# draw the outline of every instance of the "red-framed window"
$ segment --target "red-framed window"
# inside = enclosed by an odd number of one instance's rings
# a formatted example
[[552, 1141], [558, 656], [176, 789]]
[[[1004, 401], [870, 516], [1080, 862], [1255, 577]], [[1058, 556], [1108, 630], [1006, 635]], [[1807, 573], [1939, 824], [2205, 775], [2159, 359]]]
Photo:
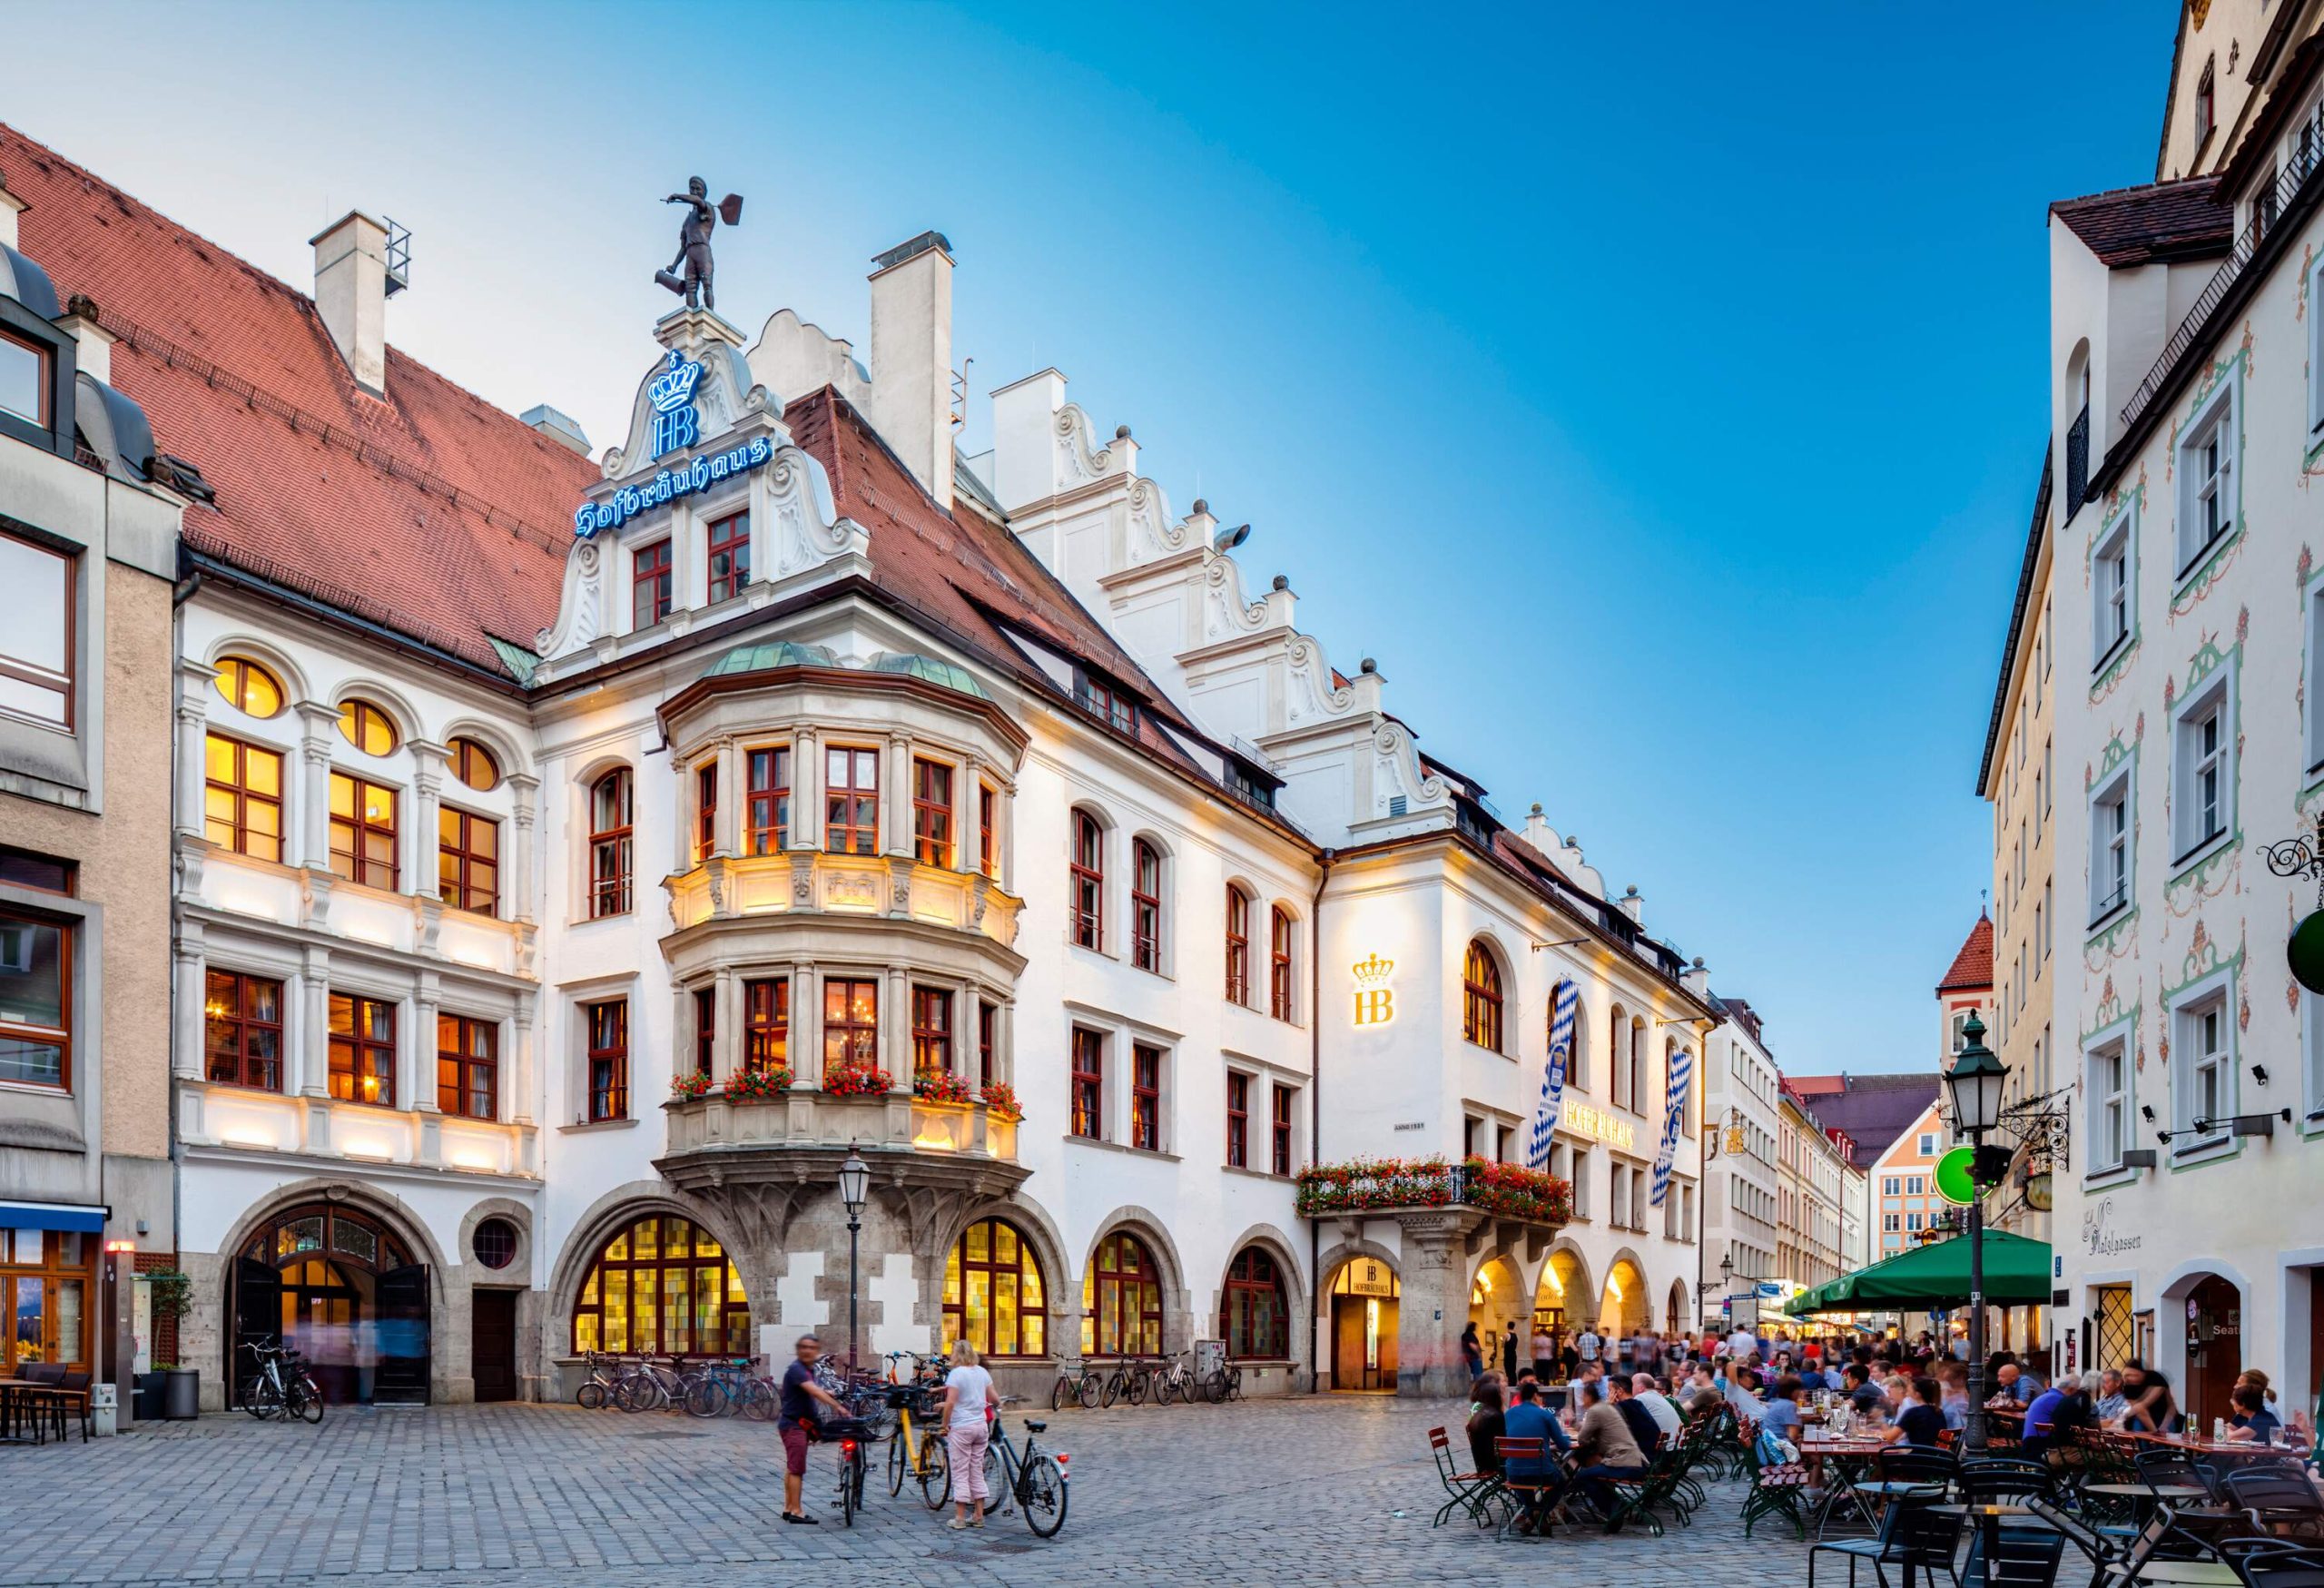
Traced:
[[942, 1305], [942, 1343], [947, 1350], [965, 1340], [984, 1356], [1003, 1358], [1039, 1357], [1046, 1354], [1046, 1288], [1044, 1273], [1031, 1244], [1015, 1227], [996, 1218], [972, 1223], [948, 1255]]
[[707, 601], [714, 604], [740, 593], [750, 578], [750, 522], [747, 511], [714, 521], [709, 526], [707, 561], [708, 586]]
[[353, 697], [341, 705], [339, 720], [340, 731], [348, 743], [366, 755], [379, 757], [393, 754], [401, 741], [393, 720], [384, 709], [367, 700]]
[[672, 549], [670, 540], [665, 539], [638, 548], [633, 555], [633, 629], [645, 629], [669, 616], [673, 607]]
[[584, 1005], [584, 1017], [586, 1032], [587, 1121], [596, 1122], [626, 1119], [628, 1100], [629, 1021], [625, 998]]
[[271, 1091], [281, 1090], [282, 983], [271, 979], [210, 969], [205, 975], [205, 1075], [208, 1081]]
[[951, 870], [954, 865], [953, 769], [942, 763], [915, 757], [913, 764], [913, 804], [915, 851], [919, 863]]
[[1295, 1005], [1293, 973], [1294, 928], [1292, 917], [1286, 910], [1278, 905], [1272, 908], [1270, 924], [1270, 1010], [1274, 1018], [1287, 1021], [1294, 1018]]
[[695, 990], [693, 994], [695, 1041], [695, 1067], [697, 1074], [706, 1078], [713, 1074], [716, 1033], [716, 992], [714, 988]]
[[750, 1307], [736, 1268], [709, 1233], [682, 1218], [654, 1215], [615, 1230], [588, 1271], [575, 1311], [571, 1336], [576, 1355], [593, 1350], [646, 1355], [692, 1354], [741, 1356], [753, 1349]]
[[988, 878], [998, 879], [997, 791], [990, 785], [980, 784], [978, 794], [979, 852], [980, 872]]
[[1226, 1163], [1228, 1167], [1246, 1168], [1249, 1167], [1248, 1149], [1249, 1098], [1251, 1077], [1246, 1073], [1230, 1070], [1226, 1078]]
[[497, 820], [447, 806], [439, 806], [438, 862], [439, 895], [446, 906], [491, 916], [497, 911], [499, 861]]
[[237, 853], [273, 862], [281, 861], [283, 824], [282, 754], [213, 733], [207, 736], [205, 750], [205, 835], [211, 843]]
[[1161, 1149], [1159, 1128], [1163, 1050], [1146, 1044], [1134, 1044], [1130, 1119], [1130, 1145], [1149, 1151]]
[[608, 772], [593, 785], [590, 797], [590, 916], [594, 919], [628, 912], [631, 905], [632, 820], [632, 778], [626, 767]]
[[502, 774], [497, 759], [488, 748], [471, 737], [455, 737], [448, 745], [448, 765], [455, 777], [465, 785], [479, 792], [489, 792], [501, 783]]
[[714, 849], [718, 795], [718, 766], [714, 759], [695, 769], [695, 805], [694, 825], [694, 858], [697, 863], [707, 858]]
[[995, 1055], [997, 1038], [997, 1007], [990, 1002], [979, 1002], [979, 1083], [980, 1088], [990, 1086], [995, 1079]]
[[778, 853], [789, 846], [792, 788], [792, 752], [788, 746], [772, 746], [750, 750], [747, 758], [747, 818], [749, 825], [748, 853], [758, 855]]
[[396, 1105], [396, 1006], [383, 1001], [334, 992], [329, 998], [329, 1092], [337, 1099], [390, 1108]]
[[1083, 673], [1077, 682], [1076, 698], [1086, 710], [1122, 732], [1128, 733], [1133, 726], [1133, 707], [1129, 698], [1103, 679]]
[[1076, 1027], [1071, 1035], [1070, 1110], [1070, 1134], [1088, 1139], [1103, 1139], [1103, 1080], [1105, 1039], [1101, 1033]]
[[1272, 1104], [1270, 1146], [1270, 1170], [1275, 1175], [1288, 1177], [1293, 1171], [1294, 1109], [1296, 1093], [1295, 1089], [1277, 1083], [1272, 1086]]
[[879, 851], [878, 794], [878, 752], [873, 749], [833, 745], [825, 750], [826, 850], [835, 853], [876, 854]]
[[1229, 884], [1226, 899], [1226, 995], [1231, 1002], [1247, 1004], [1249, 1001], [1249, 898], [1241, 889]]
[[1464, 963], [1463, 1034], [1468, 1041], [1497, 1052], [1502, 1050], [1503, 1001], [1500, 968], [1481, 941], [1472, 941], [1468, 948]]
[[1076, 811], [1071, 817], [1070, 883], [1070, 906], [1072, 913], [1072, 941], [1078, 947], [1103, 949], [1103, 831], [1095, 818], [1087, 812]]
[[[0, 630], [0, 715], [68, 732], [74, 728], [77, 562], [74, 557], [0, 531], [0, 587], [9, 591], [8, 621]], [[44, 406], [47, 397], [47, 375], [44, 365], [41, 395]], [[0, 340], [0, 352], [23, 345]]]
[[744, 1046], [742, 1067], [744, 1073], [762, 1073], [787, 1068], [790, 1007], [788, 978], [773, 978], [744, 981]]
[[438, 1108], [443, 1114], [485, 1120], [496, 1119], [497, 1100], [497, 1025], [492, 1021], [439, 1013], [437, 1034]]
[[824, 1071], [845, 1067], [870, 1068], [878, 1066], [878, 983], [872, 980], [827, 979], [824, 982]]
[[1269, 1254], [1253, 1246], [1238, 1251], [1229, 1268], [1221, 1300], [1219, 1335], [1231, 1359], [1279, 1359], [1288, 1357], [1288, 1308], [1280, 1270]]
[[1085, 1277], [1082, 1346], [1085, 1356], [1160, 1356], [1163, 1339], [1159, 1269], [1151, 1251], [1136, 1236], [1117, 1232], [1099, 1242]]
[[398, 853], [398, 790], [335, 770], [330, 777], [330, 841], [332, 869], [339, 876], [363, 885], [394, 892], [399, 884], [399, 861]]
[[1141, 838], [1133, 844], [1132, 901], [1133, 961], [1138, 969], [1158, 972], [1161, 928], [1161, 883], [1162, 864], [1159, 852], [1148, 842]]
[[953, 1034], [953, 998], [950, 991], [919, 986], [912, 987], [912, 1022], [913, 1066], [915, 1077], [950, 1071], [952, 1067]]

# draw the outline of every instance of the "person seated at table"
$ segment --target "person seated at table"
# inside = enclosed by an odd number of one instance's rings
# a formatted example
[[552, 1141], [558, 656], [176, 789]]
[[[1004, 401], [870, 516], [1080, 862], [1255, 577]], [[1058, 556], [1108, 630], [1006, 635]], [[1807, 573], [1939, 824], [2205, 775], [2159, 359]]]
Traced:
[[1491, 1387], [1501, 1396], [1501, 1405], [1507, 1402], [1507, 1382], [1499, 1369], [1488, 1369], [1481, 1374], [1472, 1381], [1470, 1399], [1472, 1415], [1482, 1408], [1484, 1389]]
[[2258, 1385], [2240, 1381], [2231, 1393], [2230, 1398], [2237, 1410], [2225, 1437], [2230, 1441], [2267, 1444], [2282, 1425], [2277, 1415], [2267, 1407], [2265, 1389]]
[[1998, 1359], [1989, 1373], [1987, 1380], [1995, 1386], [1990, 1403], [2005, 1403], [2013, 1405], [2027, 1405], [2034, 1397], [2034, 1386], [2014, 1362], [2007, 1359], [2004, 1354], [1995, 1354]]
[[1604, 1381], [1597, 1381], [1581, 1388], [1584, 1407], [1572, 1447], [1574, 1465], [1573, 1483], [1583, 1498], [1601, 1519], [1613, 1515], [1617, 1503], [1610, 1480], [1639, 1476], [1645, 1470], [1646, 1459], [1630, 1431], [1628, 1421], [1607, 1396]]
[[2128, 1405], [2123, 1393], [2123, 1376], [2120, 1370], [2105, 1369], [2098, 1376], [2098, 1393], [2093, 1406], [2093, 1419], [2097, 1424], [2112, 1426], [2121, 1418]]
[[1639, 1396], [1634, 1379], [1612, 1374], [1606, 1382], [1618, 1413], [1622, 1416], [1640, 1451], [1650, 1459], [1660, 1452], [1665, 1432]]
[[1502, 1438], [1541, 1440], [1541, 1455], [1539, 1458], [1512, 1458], [1504, 1466], [1503, 1478], [1511, 1484], [1545, 1485], [1539, 1496], [1528, 1504], [1527, 1514], [1519, 1531], [1534, 1532], [1548, 1506], [1554, 1504], [1564, 1484], [1564, 1467], [1560, 1458], [1572, 1448], [1572, 1443], [1557, 1418], [1540, 1400], [1539, 1386], [1524, 1382], [1516, 1390], [1517, 1400], [1503, 1414]]
[[2182, 1424], [2167, 1376], [2160, 1370], [2152, 1367], [2133, 1369], [2135, 1380], [2126, 1375], [2124, 1392], [2129, 1402], [2122, 1422], [2123, 1431], [2168, 1434], [2178, 1432]]
[[1896, 1431], [1898, 1439], [1912, 1445], [1933, 1449], [1939, 1447], [1949, 1424], [1940, 1405], [1943, 1388], [1937, 1377], [1924, 1374], [1913, 1381], [1914, 1398], [1896, 1419]]
[[2038, 1394], [2027, 1406], [2023, 1427], [2022, 1453], [2026, 1459], [2047, 1459], [2053, 1441], [2060, 1431], [2058, 1425], [2071, 1395], [2078, 1396], [2082, 1387], [2078, 1377], [2068, 1376]]
[[1675, 1442], [1681, 1432], [1682, 1417], [1677, 1404], [1663, 1391], [1659, 1381], [1650, 1373], [1640, 1372], [1631, 1380], [1636, 1403], [1642, 1406], [1666, 1442]]
[[2271, 1386], [2270, 1376], [2263, 1369], [2245, 1369], [2235, 1381], [2236, 1387], [2249, 1384], [2256, 1387], [2261, 1392], [2268, 1409], [2273, 1413], [2276, 1409], [2278, 1397]]
[[1957, 1433], [1965, 1427], [1968, 1406], [1965, 1366], [1956, 1362], [1945, 1362], [1936, 1366], [1935, 1373], [1942, 1387], [1941, 1406], [1949, 1427]]
[[1476, 1393], [1476, 1404], [1465, 1425], [1472, 1454], [1472, 1472], [1482, 1475], [1499, 1474], [1502, 1466], [1494, 1441], [1506, 1434], [1503, 1398], [1500, 1385], [1480, 1381]]
[[1870, 1369], [1866, 1364], [1852, 1362], [1842, 1372], [1842, 1389], [1855, 1412], [1862, 1414], [1883, 1403], [1882, 1392], [1870, 1383]]
[[1797, 1376], [1786, 1375], [1777, 1378], [1768, 1392], [1761, 1421], [1763, 1434], [1787, 1442], [1797, 1449], [1803, 1435], [1803, 1418], [1797, 1403], [1802, 1381]]
[[1880, 1384], [1884, 1401], [1892, 1416], [1898, 1415], [1913, 1402], [1912, 1375], [1900, 1369], [1887, 1376]]
[[1726, 1396], [1738, 1416], [1755, 1422], [1763, 1421], [1767, 1411], [1758, 1393], [1761, 1381], [1758, 1372], [1755, 1368], [1744, 1367], [1737, 1369], [1731, 1376]]
[[1817, 1360], [1811, 1358], [1803, 1364], [1795, 1375], [1804, 1394], [1812, 1394], [1827, 1387], [1827, 1380]]

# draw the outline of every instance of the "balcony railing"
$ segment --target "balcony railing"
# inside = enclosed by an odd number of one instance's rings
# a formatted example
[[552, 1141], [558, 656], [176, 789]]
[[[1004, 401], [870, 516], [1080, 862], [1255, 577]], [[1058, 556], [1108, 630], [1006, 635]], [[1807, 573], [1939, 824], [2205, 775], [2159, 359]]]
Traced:
[[1463, 1207], [1492, 1214], [1551, 1225], [1563, 1225], [1572, 1217], [1571, 1183], [1543, 1171], [1471, 1157], [1456, 1164], [1440, 1157], [1421, 1159], [1357, 1159], [1342, 1164], [1312, 1166], [1298, 1175], [1297, 1207], [1302, 1217], [1315, 1218], [1332, 1214]]
[[2277, 217], [2289, 212], [2324, 168], [2324, 159], [2314, 150], [2301, 149], [2279, 175], [2271, 190], [2261, 194], [2250, 224], [2245, 227], [2230, 254], [2212, 276], [2120, 414], [2126, 434], [2171, 382], [2180, 365], [2207, 329], [2214, 313], [2251, 262], [2267, 235], [2276, 228]]

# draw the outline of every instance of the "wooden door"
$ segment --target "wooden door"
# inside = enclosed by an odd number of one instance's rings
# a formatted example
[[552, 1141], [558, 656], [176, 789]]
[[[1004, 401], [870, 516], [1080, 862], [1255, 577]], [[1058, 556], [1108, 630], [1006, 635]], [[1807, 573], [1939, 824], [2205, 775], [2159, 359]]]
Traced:
[[407, 1404], [426, 1404], [429, 1397], [430, 1329], [429, 1274], [426, 1266], [417, 1264], [382, 1273], [378, 1280], [378, 1368], [374, 1394], [375, 1401]]
[[517, 1398], [516, 1351], [517, 1291], [478, 1289], [473, 1293], [472, 1327], [472, 1370], [476, 1400], [480, 1403], [507, 1401]]

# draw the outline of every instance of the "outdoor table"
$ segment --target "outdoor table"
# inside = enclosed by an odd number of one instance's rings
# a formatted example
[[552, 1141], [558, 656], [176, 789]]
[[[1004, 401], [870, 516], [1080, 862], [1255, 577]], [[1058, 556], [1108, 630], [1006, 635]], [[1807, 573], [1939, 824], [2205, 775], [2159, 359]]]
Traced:
[[19, 1396], [25, 1392], [41, 1392], [54, 1387], [25, 1378], [0, 1378], [0, 1444], [27, 1444], [36, 1442], [33, 1437], [15, 1432], [22, 1411]]
[[2120, 1563], [2107, 1567], [2108, 1576], [2138, 1583], [2181, 1585], [2184, 1588], [2241, 1588], [2242, 1580], [2233, 1567], [2220, 1561], [2150, 1560], [2134, 1570]]
[[2012, 1503], [1945, 1504], [1932, 1508], [1938, 1514], [1961, 1515], [1977, 1522], [1981, 1536], [1980, 1544], [1973, 1558], [1979, 1571], [1964, 1575], [1965, 1585], [1974, 1583], [1981, 1588], [1987, 1577], [1985, 1563], [1990, 1561], [1997, 1546], [2004, 1518], [2045, 1527], [2054, 1527], [2053, 1522], [2028, 1505]]
[[2164, 1500], [2201, 1500], [2208, 1497], [2208, 1491], [2196, 1484], [2163, 1484], [2152, 1486], [2135, 1483], [2102, 1483], [2083, 1485], [2083, 1493]]
[[[1864, 1496], [1877, 1485], [1858, 1484], [1863, 1472], [1888, 1445], [1882, 1441], [1827, 1438], [1818, 1439], [1803, 1438], [1799, 1445], [1802, 1463], [1823, 1485], [1826, 1493], [1812, 1520], [1812, 1533], [1820, 1539], [1827, 1529], [1833, 1514], [1844, 1504], [1851, 1505], [1867, 1530], [1876, 1530], [1876, 1520]], [[1823, 1469], [1827, 1461], [1832, 1468], [1827, 1475]]]

